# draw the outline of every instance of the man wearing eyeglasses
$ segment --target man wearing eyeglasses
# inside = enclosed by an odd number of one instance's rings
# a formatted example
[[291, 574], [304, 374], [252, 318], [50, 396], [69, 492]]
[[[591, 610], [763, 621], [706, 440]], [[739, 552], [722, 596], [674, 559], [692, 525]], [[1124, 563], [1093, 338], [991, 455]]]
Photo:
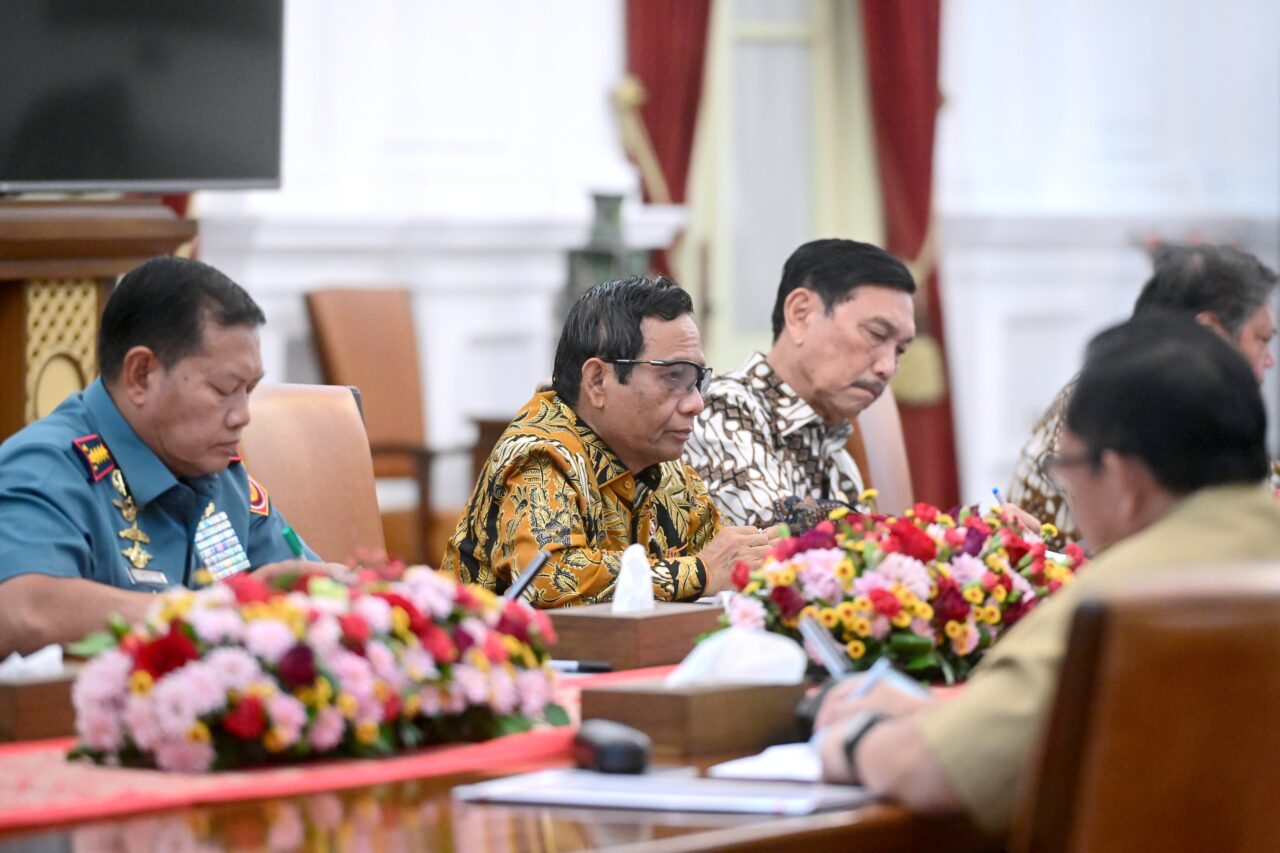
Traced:
[[912, 698], [882, 681], [863, 692], [857, 677], [830, 690], [815, 721], [826, 780], [857, 783], [920, 812], [965, 811], [988, 832], [1008, 831], [1059, 679], [1075, 608], [1089, 597], [1180, 573], [1243, 574], [1273, 565], [1280, 556], [1280, 505], [1261, 484], [1267, 470], [1265, 411], [1250, 363], [1223, 338], [1185, 316], [1146, 312], [1094, 338], [1065, 413], [1058, 450], [1046, 460], [1045, 470], [1064, 494], [1096, 555], [1069, 586], [1036, 607], [1002, 637], [953, 697]]
[[912, 297], [915, 281], [902, 263], [874, 245], [841, 239], [822, 239], [799, 246], [785, 264], [772, 315], [774, 342], [769, 354], [753, 353], [738, 370], [714, 379], [706, 396], [706, 409], [697, 420], [685, 457], [706, 483], [723, 517], [730, 523], [766, 526], [788, 518], [787, 499], [854, 504], [862, 490], [862, 477], [846, 447], [856, 417], [882, 393], [897, 370], [898, 360], [915, 337]]
[[551, 556], [526, 595], [535, 606], [555, 607], [611, 600], [625, 549], [634, 542], [645, 546], [656, 599], [684, 601], [730, 588], [730, 574], [736, 561], [759, 565], [776, 533], [751, 526], [721, 528], [717, 511], [698, 475], [679, 460], [703, 405], [702, 393], [710, 376], [688, 294], [671, 281], [637, 276], [594, 286], [571, 306], [556, 352], [552, 390], [539, 392], [520, 410], [491, 453], [447, 549], [441, 569], [501, 593], [542, 549]]

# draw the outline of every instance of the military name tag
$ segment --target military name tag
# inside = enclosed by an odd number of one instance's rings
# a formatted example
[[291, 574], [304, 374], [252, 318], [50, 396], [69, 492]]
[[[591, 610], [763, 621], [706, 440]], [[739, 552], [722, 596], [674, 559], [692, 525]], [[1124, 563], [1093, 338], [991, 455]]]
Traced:
[[168, 586], [169, 582], [167, 577], [164, 572], [158, 570], [132, 567], [125, 567], [133, 584], [138, 585], [153, 585]]
[[247, 555], [235, 532], [225, 511], [219, 511], [206, 515], [197, 526], [194, 541], [195, 547], [202, 563], [213, 576], [215, 580], [222, 580], [234, 574], [248, 569], [250, 565]]

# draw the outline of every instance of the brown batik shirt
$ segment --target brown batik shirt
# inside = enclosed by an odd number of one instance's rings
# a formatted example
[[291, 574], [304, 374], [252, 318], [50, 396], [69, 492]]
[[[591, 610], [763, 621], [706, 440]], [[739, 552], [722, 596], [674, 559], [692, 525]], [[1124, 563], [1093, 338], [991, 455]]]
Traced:
[[767, 526], [781, 519], [780, 503], [791, 497], [855, 503], [862, 489], [862, 477], [846, 446], [853, 429], [849, 422], [829, 426], [771, 367], [762, 353], [753, 353], [741, 368], [714, 379], [704, 399], [705, 409], [694, 422], [693, 435], [686, 445], [685, 458], [706, 484], [725, 524]]
[[541, 549], [550, 552], [550, 559], [525, 595], [537, 607], [555, 607], [611, 600], [624, 551], [632, 542], [644, 545], [649, 557], [655, 599], [690, 600], [699, 597], [706, 583], [706, 567], [696, 555], [719, 530], [718, 514], [704, 486], [692, 469], [678, 460], [649, 467], [637, 474], [627, 469], [603, 440], [552, 391], [539, 393], [523, 407], [494, 447], [449, 544], [440, 570], [501, 593]]

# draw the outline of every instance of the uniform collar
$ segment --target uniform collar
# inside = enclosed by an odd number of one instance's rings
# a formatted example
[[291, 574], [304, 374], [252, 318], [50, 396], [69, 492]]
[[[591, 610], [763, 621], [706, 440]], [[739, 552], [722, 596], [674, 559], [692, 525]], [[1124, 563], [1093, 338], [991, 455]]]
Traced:
[[124, 475], [131, 494], [138, 505], [146, 505], [179, 483], [178, 479], [136, 433], [121, 413], [99, 378], [92, 383], [84, 393], [85, 406], [96, 425], [100, 436]]
[[738, 372], [745, 376], [746, 384], [757, 389], [774, 413], [774, 421], [778, 434], [785, 437], [804, 428], [817, 427], [827, 440], [846, 441], [853, 430], [851, 423], [847, 421], [831, 426], [785, 381], [768, 362], [766, 356], [759, 352], [754, 352]]
[[[603, 487], [619, 479], [632, 474], [602, 438], [569, 406], [557, 396], [553, 396], [556, 404], [563, 408], [568, 415], [586, 450], [598, 485]], [[635, 474], [636, 479], [651, 489], [655, 489], [661, 479], [661, 465], [653, 465]]]

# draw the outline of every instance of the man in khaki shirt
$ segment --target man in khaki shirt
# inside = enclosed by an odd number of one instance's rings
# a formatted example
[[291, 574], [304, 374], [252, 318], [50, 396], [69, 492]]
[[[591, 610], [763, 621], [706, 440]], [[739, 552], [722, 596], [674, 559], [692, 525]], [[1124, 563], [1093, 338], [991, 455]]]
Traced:
[[1260, 485], [1267, 473], [1265, 410], [1246, 359], [1219, 337], [1184, 318], [1157, 316], [1136, 319], [1101, 334], [1092, 342], [1067, 413], [1058, 451], [1046, 461], [1047, 472], [1062, 488], [1084, 534], [1099, 552], [1074, 584], [1040, 606], [1006, 634], [953, 699], [913, 699], [881, 683], [859, 700], [850, 698], [856, 680], [832, 692], [819, 713], [824, 774], [831, 781], [854, 781], [921, 812], [967, 812], [983, 829], [1003, 833], [1011, 824], [1025, 767], [1036, 746], [1056, 684], [1075, 607], [1083, 598], [1155, 573], [1195, 571], [1230, 563], [1280, 559], [1280, 504]]

